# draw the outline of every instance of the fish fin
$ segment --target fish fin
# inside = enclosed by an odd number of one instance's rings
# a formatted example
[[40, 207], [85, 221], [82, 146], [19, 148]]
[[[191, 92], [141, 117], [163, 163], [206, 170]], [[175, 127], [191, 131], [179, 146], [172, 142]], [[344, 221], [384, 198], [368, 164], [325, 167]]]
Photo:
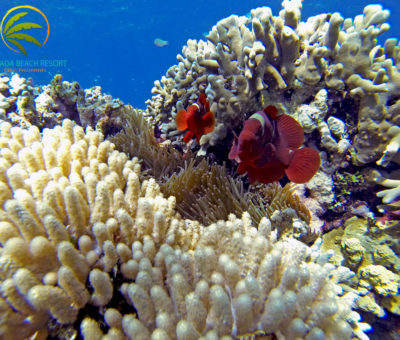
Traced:
[[194, 135], [193, 133], [194, 132], [188, 131], [185, 136], [184, 138], [184, 142], [187, 143], [192, 139]]
[[265, 183], [265, 184], [280, 180], [284, 176], [285, 172], [285, 168], [283, 164], [279, 162], [270, 162], [267, 166], [260, 168], [248, 168], [247, 170], [249, 177], [250, 183], [257, 181], [261, 183]]
[[257, 181], [258, 181], [258, 177], [257, 168], [249, 167], [245, 170], [247, 170], [247, 174], [249, 179], [250, 184], [252, 184]]
[[294, 154], [294, 150], [298, 149], [296, 148], [288, 148], [287, 143], [287, 141], [283, 138], [279, 138], [276, 142], [276, 150], [275, 154], [276, 160], [284, 164], [285, 168], [289, 167], [292, 158], [293, 158]]
[[304, 140], [304, 134], [303, 129], [299, 123], [295, 119], [288, 115], [284, 114], [279, 116], [277, 120], [277, 128], [280, 136], [285, 142], [287, 147], [292, 148], [299, 148], [302, 144]]
[[176, 123], [177, 127], [178, 130], [183, 131], [181, 130], [185, 130], [188, 128], [187, 121], [187, 114], [185, 110], [180, 110], [177, 114], [175, 118]]
[[237, 173], [241, 175], [245, 173], [246, 173], [247, 169], [247, 167], [244, 163], [240, 163], [238, 166], [237, 171]]
[[273, 120], [279, 119], [278, 118], [278, 111], [276, 107], [271, 105], [270, 105], [266, 107], [262, 110]]
[[228, 155], [228, 159], [233, 160], [231, 159], [235, 159], [235, 161], [237, 161], [238, 155], [238, 137], [235, 132], [233, 132], [234, 138], [231, 149]]
[[209, 112], [210, 108], [209, 109], [209, 104], [207, 100], [206, 96], [204, 92], [202, 92], [199, 97], [199, 99], [198, 99], [201, 104], [205, 107], [205, 111], [208, 112]]
[[198, 129], [195, 133], [196, 141], [199, 145], [200, 138], [202, 137], [203, 134], [204, 136], [204, 129], [199, 131]]
[[202, 117], [202, 121], [204, 124], [204, 134], [206, 134], [211, 132], [214, 130], [215, 122], [215, 117], [213, 112], [209, 111]]
[[320, 166], [320, 156], [317, 150], [311, 148], [305, 147], [305, 148], [294, 150], [294, 155], [288, 168], [285, 170], [286, 174], [290, 181], [297, 183], [305, 183], [309, 181], [316, 173]]

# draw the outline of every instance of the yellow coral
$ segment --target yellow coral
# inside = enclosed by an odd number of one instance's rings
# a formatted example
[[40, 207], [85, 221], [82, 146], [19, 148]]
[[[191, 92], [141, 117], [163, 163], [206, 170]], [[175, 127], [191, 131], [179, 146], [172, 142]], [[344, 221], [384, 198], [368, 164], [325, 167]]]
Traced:
[[[0, 277], [8, 286], [2, 285], [2, 304], [4, 308], [2, 334], [7, 337], [15, 337], [12, 319], [31, 316], [35, 319], [32, 308], [41, 315], [40, 325], [34, 322], [22, 323], [18, 331], [19, 336], [29, 336], [46, 323], [47, 317], [40, 311], [46, 311], [61, 323], [71, 323], [76, 320], [78, 310], [86, 305], [89, 299], [89, 293], [86, 284], [88, 278], [93, 291], [92, 303], [101, 307], [110, 300], [113, 290], [108, 271], [112, 270], [118, 260], [113, 241], [125, 240], [129, 245], [139, 232], [133, 225], [136, 210], [129, 207], [143, 197], [152, 213], [159, 210], [167, 224], [172, 203], [150, 190], [141, 192], [138, 177], [140, 169], [137, 159], [128, 160], [125, 154], [113, 151], [114, 146], [109, 142], [103, 142], [100, 133], [89, 130], [85, 135], [83, 129], [64, 119], [63, 125], [50, 130], [44, 130], [42, 138], [36, 127], [24, 130], [2, 123], [2, 156], [0, 160], [2, 166], [0, 187], [4, 189], [1, 198], [1, 255]], [[18, 279], [22, 271], [27, 271], [32, 278], [30, 286], [22, 290]], [[97, 262], [103, 270], [90, 267], [87, 262], [93, 265]], [[95, 253], [95, 239], [102, 257]], [[119, 221], [121, 228], [111, 229]], [[79, 251], [74, 244], [79, 243], [83, 247]], [[26, 299], [31, 306], [21, 303]], [[11, 312], [14, 307], [19, 313]], [[86, 255], [83, 250], [86, 243]]]
[[[103, 142], [100, 134], [89, 129], [86, 133], [66, 119], [61, 127], [43, 131], [42, 138], [35, 127], [25, 131], [3, 127], [0, 182], [8, 191], [0, 211], [0, 317], [0, 338], [15, 339], [52, 336], [59, 337], [65, 332], [78, 332], [74, 328], [78, 323], [80, 334], [86, 339], [101, 338], [105, 329], [107, 337], [138, 339], [161, 338], [196, 339], [203, 335], [228, 339], [241, 334], [256, 334], [262, 331], [286, 338], [303, 337], [307, 334], [345, 339], [351, 337], [353, 331], [362, 336], [356, 313], [351, 312], [352, 294], [340, 297], [335, 294], [337, 287], [329, 275], [334, 273], [319, 252], [293, 239], [277, 241], [264, 217], [257, 228], [253, 227], [249, 213], [244, 213], [241, 220], [230, 214], [227, 221], [219, 221], [206, 227], [195, 221], [182, 219], [175, 213], [175, 198], [163, 198], [153, 177], [140, 182], [140, 169], [137, 159], [128, 160], [126, 155], [113, 150], [113, 143]], [[96, 319], [104, 319], [106, 329], [88, 315], [96, 310]], [[34, 150], [38, 156], [34, 160], [26, 155]]]

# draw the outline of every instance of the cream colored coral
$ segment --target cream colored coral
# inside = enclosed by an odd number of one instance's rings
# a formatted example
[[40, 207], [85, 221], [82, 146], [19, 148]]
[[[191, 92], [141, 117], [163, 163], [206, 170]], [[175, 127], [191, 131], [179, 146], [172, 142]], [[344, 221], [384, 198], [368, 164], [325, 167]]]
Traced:
[[[273, 333], [282, 338], [302, 337], [315, 335], [345, 339], [355, 334], [363, 339], [363, 326], [351, 311], [354, 295], [341, 293], [335, 282], [335, 270], [317, 248], [310, 248], [292, 239], [276, 242], [276, 236], [262, 219], [259, 230], [253, 226], [247, 212], [239, 219], [232, 215], [228, 219], [205, 227], [195, 221], [183, 220], [175, 213], [173, 198], [163, 198], [157, 184], [152, 178], [141, 182], [137, 159], [128, 160], [125, 154], [114, 151], [111, 143], [103, 142], [100, 134], [90, 130], [86, 133], [66, 119], [61, 127], [43, 131], [42, 138], [35, 128], [26, 131], [3, 127], [2, 142], [3, 153], [1, 183], [13, 196], [5, 196], [0, 215], [1, 244], [0, 249], [0, 337], [19, 339], [54, 331], [53, 322], [61, 328], [71, 327], [81, 312], [82, 320], [77, 330], [86, 339], [110, 338], [127, 339], [165, 339], [232, 338], [260, 330]], [[84, 311], [95, 308], [108, 326], [107, 330]], [[27, 155], [34, 150], [40, 156], [33, 159]], [[10, 180], [8, 169], [13, 169], [13, 176], [19, 180]], [[121, 303], [125, 305], [123, 310], [116, 310]]]
[[395, 163], [399, 163], [398, 157], [396, 158], [398, 155], [398, 152], [400, 148], [400, 127], [397, 125], [392, 125], [394, 126], [390, 127], [387, 133], [390, 140], [388, 144], [387, 144], [382, 157], [376, 163], [381, 166], [386, 166], [393, 160], [397, 162]]
[[376, 182], [388, 188], [384, 190], [377, 192], [377, 196], [382, 198], [382, 202], [385, 204], [389, 204], [395, 202], [400, 196], [400, 182], [399, 175], [395, 170], [390, 176], [394, 178], [386, 178], [378, 171], [375, 170], [371, 172], [371, 179]]
[[[134, 225], [137, 201], [143, 194], [139, 219], [147, 218], [148, 223], [157, 210], [167, 224], [173, 209], [170, 202], [158, 195], [154, 184], [148, 183], [141, 193], [137, 159], [127, 160], [125, 154], [113, 151], [113, 145], [103, 141], [99, 132], [89, 131], [85, 134], [83, 129], [64, 119], [63, 125], [50, 130], [44, 130], [42, 137], [36, 127], [24, 130], [2, 123], [1, 140], [1, 176], [0, 187], [4, 189], [1, 196], [0, 225], [1, 232], [0, 265], [2, 317], [0, 337], [15, 338], [28, 336], [44, 326], [50, 314], [60, 324], [75, 322], [79, 310], [86, 305], [92, 295], [91, 303], [102, 307], [109, 302], [113, 294], [113, 287], [108, 273], [121, 261], [129, 263], [130, 253], [125, 244], [115, 247], [116, 241], [123, 240], [130, 244], [140, 232]], [[30, 287], [20, 290], [14, 281], [22, 269], [35, 280]], [[166, 237], [164, 228], [159, 231], [159, 241]], [[20, 328], [15, 328], [15, 319], [21, 319]], [[31, 318], [33, 322], [21, 322], [26, 318]], [[36, 315], [40, 315], [40, 323], [36, 322]], [[73, 244], [79, 244], [79, 249]]]
[[[311, 250], [298, 241], [292, 240], [276, 242], [273, 234], [262, 234], [249, 224], [249, 217], [246, 213], [241, 220], [231, 215], [229, 221], [216, 223], [206, 227], [201, 227], [200, 237], [194, 250], [178, 248], [174, 248], [166, 244], [159, 248], [152, 261], [146, 261], [146, 269], [137, 274], [135, 283], [121, 287], [122, 292], [137, 309], [140, 325], [157, 333], [163, 330], [168, 334], [176, 333], [178, 339], [182, 338], [197, 339], [201, 334], [205, 335], [208, 329], [214, 329], [220, 338], [224, 335], [237, 336], [260, 329], [288, 339], [303, 336], [311, 332], [318, 331], [327, 337], [348, 338], [352, 333], [352, 328], [349, 323], [357, 327], [354, 319], [348, 314], [353, 300], [349, 295], [339, 298], [331, 294], [339, 288], [334, 283], [326, 280], [334, 268], [320, 257], [319, 263], [303, 261], [307, 257], [313, 257]], [[138, 337], [142, 328], [138, 326], [137, 331], [133, 335]], [[159, 272], [160, 268], [164, 279], [160, 281]], [[148, 239], [141, 247], [143, 251], [146, 242], [154, 243]], [[320, 312], [327, 309], [331, 311], [326, 314]], [[362, 331], [358, 329], [358, 335], [362, 337]], [[137, 242], [137, 252], [141, 246]], [[142, 256], [141, 263], [147, 258]]]
[[400, 287], [400, 276], [387, 269], [381, 265], [369, 265], [362, 268], [360, 272], [361, 279], [368, 282], [373, 288], [377, 293], [383, 296], [395, 296], [399, 293]]

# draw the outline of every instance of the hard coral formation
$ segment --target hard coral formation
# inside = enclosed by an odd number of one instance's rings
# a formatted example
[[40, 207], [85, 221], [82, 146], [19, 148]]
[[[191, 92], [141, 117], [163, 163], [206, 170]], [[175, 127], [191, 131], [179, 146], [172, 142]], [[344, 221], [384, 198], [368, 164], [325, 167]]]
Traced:
[[[163, 128], [166, 132], [175, 130], [173, 118], [179, 106], [194, 102], [199, 92], [205, 90], [216, 116], [216, 127], [213, 133], [203, 137], [200, 141], [204, 151], [209, 145], [214, 145], [224, 139], [230, 131], [239, 127], [249, 114], [258, 110], [267, 103], [279, 105], [283, 112], [292, 114], [299, 105], [305, 105], [323, 89], [328, 92], [331, 100], [327, 103], [330, 114], [320, 117], [316, 125], [321, 135], [322, 146], [332, 153], [338, 150], [345, 152], [349, 146], [349, 141], [341, 141], [345, 136], [344, 125], [340, 117], [345, 112], [339, 112], [337, 117], [331, 109], [344, 98], [358, 102], [359, 106], [353, 106], [353, 123], [359, 128], [354, 140], [353, 162], [358, 165], [392, 157], [393, 153], [388, 145], [395, 144], [396, 138], [388, 137], [388, 132], [398, 125], [399, 53], [400, 49], [395, 39], [387, 39], [383, 47], [377, 44], [377, 37], [388, 30], [389, 25], [385, 22], [390, 12], [377, 5], [370, 5], [364, 8], [364, 12], [353, 19], [343, 19], [339, 13], [317, 15], [304, 22], [300, 21], [302, 1], [283, 1], [283, 7], [278, 16], [273, 16], [268, 6], [252, 10], [250, 18], [233, 15], [217, 23], [210, 32], [206, 41], [189, 40], [178, 57], [179, 64], [171, 67], [161, 81], [156, 81], [153, 89], [154, 97], [147, 102], [147, 114], [155, 117], [156, 122], [164, 123]], [[301, 125], [306, 126], [311, 118], [308, 113], [300, 117]]]
[[45, 110], [60, 112], [63, 118], [67, 118], [75, 121], [84, 128], [88, 126], [95, 128], [98, 126], [101, 131], [104, 131], [104, 125], [109, 124], [111, 119], [118, 120], [118, 110], [123, 107], [123, 103], [118, 99], [113, 99], [111, 95], [103, 94], [100, 86], [95, 86], [89, 89], [83, 90], [77, 82], [70, 83], [62, 80], [62, 75], [56, 75], [52, 81], [51, 86], [43, 87], [40, 95], [47, 95], [47, 98], [50, 98], [49, 103], [50, 107]]
[[40, 86], [34, 87], [31, 79], [21, 78], [18, 74], [14, 74], [11, 78], [7, 76], [0, 76], [0, 118], [9, 121], [14, 125], [26, 128], [34, 124], [41, 129], [46, 128], [51, 128], [61, 123], [63, 119], [67, 118], [73, 120], [84, 127], [89, 126], [94, 128], [99, 124], [98, 128], [107, 132], [107, 126], [111, 125], [111, 121], [116, 126], [120, 128], [118, 124], [118, 110], [124, 106], [121, 100], [114, 99], [109, 95], [102, 93], [101, 87], [97, 86], [87, 89], [82, 89], [77, 82], [68, 82], [63, 80], [61, 75], [56, 75], [50, 85]]
[[356, 277], [346, 284], [348, 284], [357, 291], [360, 297], [357, 301], [358, 308], [364, 311], [370, 312], [379, 317], [385, 316], [387, 310], [393, 313], [400, 315], [400, 311], [398, 306], [398, 295], [400, 292], [400, 265], [399, 254], [400, 250], [397, 243], [398, 237], [395, 237], [389, 227], [380, 227], [371, 222], [364, 219], [354, 217], [349, 219], [345, 222], [343, 227], [333, 230], [323, 236], [323, 242], [322, 247], [325, 251], [332, 250], [335, 252], [331, 259], [334, 264], [347, 266], [356, 273]]
[[379, 171], [373, 171], [372, 175], [375, 182], [389, 189], [382, 190], [377, 193], [377, 197], [383, 197], [383, 203], [388, 204], [395, 202], [400, 196], [400, 179], [398, 179], [399, 175], [398, 171], [391, 174], [390, 177], [392, 178], [385, 178]]
[[380, 220], [383, 225], [389, 220], [399, 220], [400, 202], [400, 174], [399, 170], [393, 171], [389, 174], [383, 171], [378, 171], [374, 169], [374, 170], [369, 171], [367, 177], [370, 182], [375, 183], [386, 188], [387, 189], [379, 190], [376, 194], [376, 196], [382, 198], [382, 204], [377, 205], [378, 212], [384, 213]]
[[350, 293], [344, 294], [336, 283], [350, 274], [327, 263], [329, 256], [321, 254], [317, 244], [311, 248], [293, 239], [278, 241], [264, 218], [257, 228], [252, 226], [250, 216], [245, 212], [240, 220], [231, 214], [227, 220], [204, 226], [195, 221], [181, 219], [176, 213], [174, 197], [164, 198], [154, 179], [140, 180], [140, 166], [137, 159], [128, 160], [125, 154], [114, 150], [113, 144], [103, 140], [102, 134], [88, 129], [87, 133], [67, 119], [63, 125], [44, 130], [42, 137], [36, 127], [26, 130], [1, 124], [0, 184], [1, 188], [0, 259], [0, 278], [1, 337], [19, 339], [34, 336], [43, 338], [49, 335], [55, 337], [80, 331], [82, 338], [93, 339], [103, 337], [136, 339], [163, 338], [196, 339], [203, 335], [209, 338], [230, 338], [253, 332], [259, 329], [282, 338], [351, 338], [353, 333], [364, 339], [366, 325], [359, 322], [358, 314], [350, 310], [356, 295]]
[[4, 120], [9, 120], [14, 124], [26, 127], [32, 124], [41, 124], [41, 119], [36, 115], [34, 99], [34, 88], [31, 79], [21, 78], [17, 73], [10, 77], [3, 73], [0, 77], [0, 118]]

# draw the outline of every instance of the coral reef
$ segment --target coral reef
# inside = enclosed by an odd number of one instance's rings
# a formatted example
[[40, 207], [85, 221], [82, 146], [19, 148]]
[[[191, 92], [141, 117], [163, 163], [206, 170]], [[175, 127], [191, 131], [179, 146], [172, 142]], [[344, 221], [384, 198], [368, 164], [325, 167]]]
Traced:
[[40, 118], [36, 115], [34, 99], [34, 89], [31, 81], [20, 77], [17, 73], [10, 77], [5, 74], [0, 76], [0, 118], [4, 120], [8, 120], [17, 125], [24, 127], [30, 126], [32, 124], [40, 124]]
[[[399, 48], [395, 39], [388, 39], [383, 47], [377, 44], [377, 37], [388, 30], [389, 26], [386, 22], [389, 12], [378, 5], [370, 5], [364, 8], [363, 14], [351, 19], [343, 19], [339, 13], [318, 15], [310, 18], [305, 22], [300, 21], [302, 1], [282, 1], [283, 8], [278, 16], [273, 16], [269, 8], [265, 7], [252, 10], [250, 18], [233, 15], [217, 23], [210, 32], [206, 41], [189, 40], [178, 57], [179, 64], [171, 67], [161, 81], [156, 81], [153, 89], [154, 97], [147, 102], [147, 114], [154, 117], [156, 122], [163, 123], [164, 132], [175, 130], [173, 118], [179, 107], [193, 102], [200, 91], [205, 91], [215, 113], [217, 125], [214, 132], [200, 139], [203, 150], [223, 140], [231, 130], [237, 129], [250, 113], [262, 108], [267, 102], [277, 105], [283, 112], [297, 116], [307, 132], [317, 129], [320, 133], [321, 146], [331, 153], [338, 151], [344, 153], [350, 146], [342, 116], [343, 111], [335, 112], [343, 97], [359, 105], [353, 105], [353, 124], [357, 126], [358, 131], [353, 143], [353, 162], [358, 165], [365, 164], [384, 158], [382, 165], [392, 158], [397, 140], [399, 71], [397, 66], [399, 61]], [[309, 105], [310, 99], [321, 103]]]
[[299, 219], [296, 237], [310, 244], [320, 233], [320, 223], [310, 226], [311, 215], [307, 208], [294, 193], [294, 188], [287, 184], [283, 189], [277, 184], [254, 186], [249, 189], [245, 189], [241, 180], [233, 177], [224, 165], [209, 165], [206, 160], [198, 157], [189, 152], [183, 156], [167, 141], [158, 143], [153, 134], [153, 129], [150, 124], [139, 111], [134, 109], [128, 105], [120, 110], [120, 118], [124, 123], [120, 132], [107, 139], [115, 144], [117, 149], [126, 153], [131, 157], [138, 157], [141, 161], [145, 177], [150, 176], [155, 178], [159, 184], [161, 192], [166, 196], [175, 196], [177, 209], [184, 218], [195, 219], [205, 224], [227, 219], [231, 213], [241, 216], [243, 212], [248, 211], [252, 219], [253, 224], [257, 226], [264, 215], [270, 219], [274, 212], [287, 210], [291, 217], [287, 219], [286, 228], [281, 223], [275, 223], [275, 227], [286, 231], [280, 234], [293, 235], [292, 219]]
[[400, 179], [398, 179], [400, 174], [399, 171], [393, 171], [389, 176], [389, 178], [384, 177], [380, 172], [375, 170], [370, 174], [373, 178], [374, 182], [388, 188], [387, 189], [379, 191], [377, 194], [378, 197], [383, 197], [382, 202], [385, 204], [391, 204], [395, 202], [400, 196]]
[[326, 251], [331, 250], [335, 252], [331, 259], [334, 264], [348, 267], [358, 275], [348, 283], [361, 296], [357, 301], [357, 305], [361, 310], [374, 313], [376, 316], [381, 317], [385, 316], [387, 310], [395, 314], [400, 314], [399, 303], [398, 299], [400, 291], [400, 266], [398, 237], [389, 226], [381, 227], [375, 224], [372, 220], [368, 221], [364, 219], [354, 217], [349, 219], [345, 222], [343, 227], [335, 229], [323, 236], [323, 240], [322, 249]]
[[[378, 5], [367, 5], [362, 13], [353, 19], [341, 17], [339, 13], [317, 15], [304, 22], [300, 21], [302, 1], [283, 1], [280, 16], [273, 16], [271, 10], [265, 7], [252, 10], [250, 17], [231, 16], [218, 22], [209, 33], [206, 41], [189, 40], [177, 58], [179, 63], [171, 67], [160, 81], [156, 81], [152, 91], [154, 95], [147, 103], [146, 117], [152, 117], [152, 124], [161, 130], [164, 137], [173, 140], [173, 146], [182, 138], [175, 127], [175, 115], [181, 109], [195, 102], [200, 92], [205, 92], [216, 118], [216, 126], [213, 132], [202, 137], [199, 142], [200, 149], [193, 143], [183, 148], [191, 150], [197, 155], [212, 153], [218, 148], [221, 162], [225, 160], [232, 142], [232, 131], [238, 133], [244, 121], [253, 113], [268, 105], [276, 106], [279, 112], [291, 115], [301, 124], [305, 132], [305, 144], [319, 150], [322, 161], [320, 170], [312, 181], [303, 186], [301, 192], [313, 214], [312, 229], [323, 228], [322, 218], [327, 208], [331, 208], [332, 221], [339, 218], [340, 213], [348, 207], [362, 204], [362, 192], [375, 189], [375, 185], [365, 181], [358, 188], [360, 195], [354, 198], [343, 194], [340, 177], [348, 173], [354, 174], [363, 166], [387, 167], [399, 160], [399, 71], [400, 49], [396, 39], [387, 39], [382, 46], [378, 44], [378, 37], [390, 28], [386, 22], [389, 12]], [[371, 198], [368, 203], [374, 204], [369, 210], [376, 212], [375, 203]]]
[[[34, 87], [31, 80], [15, 75], [0, 74], [0, 338], [167, 339], [239, 339], [261, 335], [286, 339], [335, 339], [366, 338], [367, 324], [361, 322], [358, 313], [379, 319], [400, 316], [400, 269], [399, 254], [400, 182], [397, 169], [400, 162], [400, 46], [396, 39], [388, 39], [380, 46], [377, 38], [388, 29], [388, 11], [377, 5], [369, 5], [354, 19], [343, 19], [339, 13], [321, 14], [301, 22], [302, 0], [284, 0], [278, 17], [267, 7], [252, 9], [250, 17], [231, 16], [216, 23], [204, 41], [189, 40], [177, 62], [154, 87], [145, 113], [106, 94], [97, 86], [83, 90], [77, 82], [66, 82], [58, 74], [49, 85]], [[233, 132], [238, 133], [249, 115], [270, 104], [299, 121], [305, 133], [305, 144], [319, 151], [322, 166], [311, 181], [295, 186], [291, 184], [249, 185], [245, 178], [231, 175], [231, 164], [227, 159]], [[176, 112], [193, 104], [204, 91], [217, 120], [214, 131], [184, 145], [175, 124]], [[377, 220], [378, 211], [393, 214]], [[322, 231], [330, 231], [312, 245]], [[380, 205], [371, 190], [383, 201]]]
[[164, 198], [154, 179], [140, 180], [140, 166], [137, 159], [128, 160], [125, 154], [114, 150], [113, 144], [103, 140], [102, 135], [89, 129], [85, 132], [69, 120], [64, 120], [62, 126], [44, 130], [42, 137], [35, 126], [25, 130], [3, 123], [1, 129], [0, 184], [1, 188], [0, 261], [0, 275], [1, 337], [19, 339], [32, 336], [44, 338], [48, 335], [55, 337], [78, 332], [85, 339], [101, 338], [106, 331], [106, 337], [139, 339], [160, 338], [197, 339], [202, 334], [212, 338], [225, 336], [231, 338], [259, 330], [285, 338], [306, 337], [351, 339], [353, 333], [364, 340], [366, 325], [359, 322], [359, 315], [350, 310], [356, 295], [342, 292], [337, 283], [352, 274], [341, 266], [337, 268], [327, 263], [330, 256], [321, 254], [318, 242], [311, 248], [294, 239], [278, 240], [266, 219], [262, 219], [257, 229], [251, 223], [250, 216], [245, 212], [240, 220], [231, 214], [227, 220], [204, 226], [195, 221], [181, 219], [175, 211], [175, 197]]
[[[62, 75], [56, 75], [52, 81], [50, 86], [45, 86], [41, 88], [41, 92], [38, 101], [40, 101], [41, 95], [45, 97], [44, 102], [46, 103], [44, 112], [38, 111], [39, 115], [45, 112], [58, 112], [62, 114], [62, 118], [67, 118], [73, 120], [83, 127], [90, 126], [94, 128], [98, 127], [102, 132], [107, 128], [103, 125], [116, 125], [118, 128], [119, 117], [118, 113], [119, 109], [123, 107], [123, 103], [118, 99], [113, 99], [110, 95], [102, 94], [101, 87], [97, 86], [83, 90], [77, 82], [70, 83], [62, 80]], [[116, 120], [112, 124], [110, 120]]]
[[366, 172], [366, 177], [369, 182], [375, 184], [376, 197], [382, 198], [382, 202], [376, 205], [377, 210], [383, 215], [379, 218], [378, 223], [383, 226], [390, 224], [399, 220], [400, 218], [400, 173], [399, 169], [390, 172], [374, 169], [368, 169]]
[[[338, 13], [317, 15], [304, 22], [300, 21], [302, 5], [300, 1], [283, 1], [280, 16], [273, 16], [271, 10], [265, 7], [252, 10], [250, 18], [233, 15], [218, 22], [209, 33], [206, 41], [190, 40], [177, 57], [179, 63], [171, 67], [160, 81], [155, 82], [152, 99], [148, 101], [146, 113], [168, 138], [178, 141], [174, 117], [179, 109], [195, 102], [200, 92], [205, 91], [216, 118], [216, 127], [213, 132], [200, 138], [200, 151], [192, 145], [188, 146], [199, 155], [214, 151], [216, 144], [219, 150], [229, 150], [233, 131], [237, 133], [250, 114], [270, 104], [275, 105], [280, 112], [290, 114], [302, 125], [306, 135], [305, 143], [321, 151], [322, 166], [315, 179], [303, 187], [303, 192], [311, 192], [312, 200], [308, 198], [313, 214], [320, 217], [328, 207], [335, 207], [336, 212], [359, 202], [344, 194], [334, 174], [357, 173], [357, 167], [375, 164], [384, 168], [399, 160], [399, 70], [400, 49], [396, 39], [387, 39], [382, 46], [378, 44], [378, 37], [390, 28], [386, 22], [389, 12], [378, 5], [366, 6], [362, 15], [345, 19]], [[373, 190], [373, 184], [365, 183], [359, 190]], [[322, 227], [322, 222], [314, 219], [313, 225]], [[387, 190], [378, 195], [387, 195]]]
[[108, 132], [107, 126], [119, 129], [119, 110], [124, 107], [123, 103], [118, 99], [114, 99], [109, 95], [103, 94], [100, 86], [95, 86], [89, 89], [82, 89], [77, 82], [70, 83], [63, 80], [61, 75], [56, 75], [50, 85], [34, 87], [31, 79], [21, 78], [18, 74], [14, 74], [11, 78], [5, 75], [0, 77], [0, 118], [9, 121], [14, 125], [26, 128], [32, 125], [39, 127], [40, 129], [52, 127], [61, 124], [62, 120], [66, 118], [73, 120], [84, 127], [89, 126], [93, 128], [98, 127], [101, 131]]

